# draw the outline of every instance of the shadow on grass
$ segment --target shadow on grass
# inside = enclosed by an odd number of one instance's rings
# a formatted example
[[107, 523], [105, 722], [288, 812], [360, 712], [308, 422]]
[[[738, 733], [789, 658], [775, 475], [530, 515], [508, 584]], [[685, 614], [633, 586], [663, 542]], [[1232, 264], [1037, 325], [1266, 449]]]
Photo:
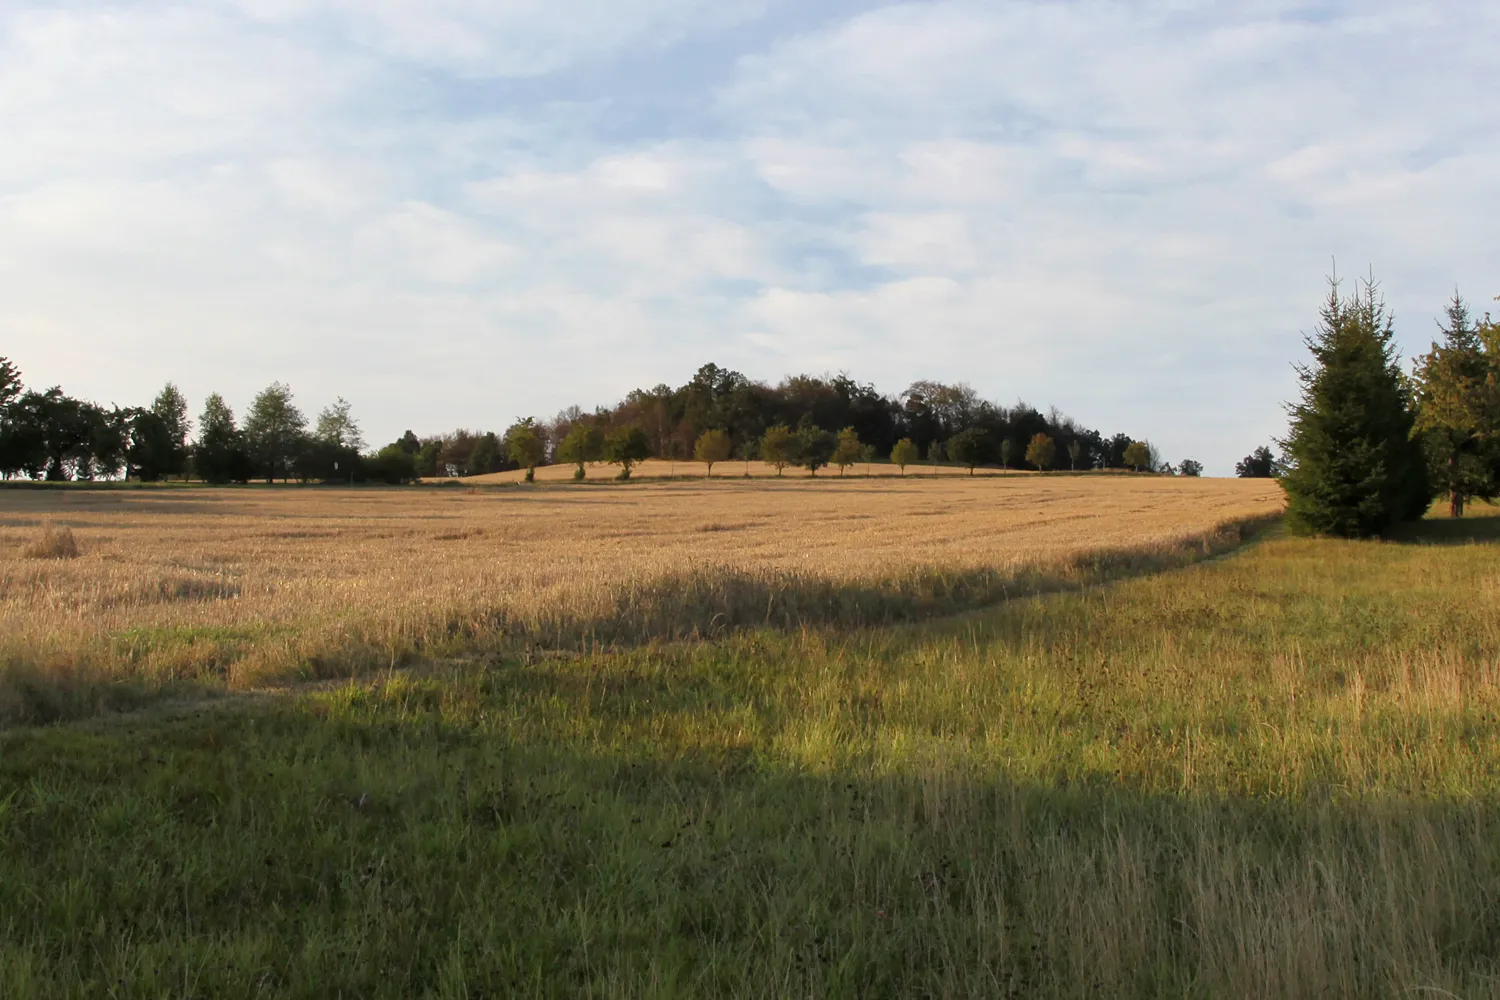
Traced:
[[1463, 518], [1431, 517], [1398, 526], [1391, 534], [1390, 540], [1408, 544], [1441, 545], [1491, 544], [1500, 543], [1500, 506], [1485, 504], [1473, 504]]
[[456, 711], [441, 691], [394, 688], [251, 713], [214, 713], [155, 727], [36, 731], [0, 737], [0, 910], [11, 923], [0, 939], [0, 995], [154, 995], [245, 996], [1016, 996], [1354, 996], [1489, 993], [1500, 958], [1500, 841], [1486, 834], [1500, 818], [1496, 804], [1259, 801], [1146, 794], [1090, 774], [1058, 787], [961, 772], [961, 760], [891, 774], [799, 773], [737, 745], [609, 750], [519, 727], [486, 728], [485, 711], [504, 711], [505, 691]]

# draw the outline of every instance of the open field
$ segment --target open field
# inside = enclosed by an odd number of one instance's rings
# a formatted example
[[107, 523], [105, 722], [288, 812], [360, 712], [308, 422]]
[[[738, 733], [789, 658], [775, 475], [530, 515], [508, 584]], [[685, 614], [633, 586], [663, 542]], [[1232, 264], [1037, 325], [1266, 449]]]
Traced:
[[[340, 677], [429, 657], [488, 654], [515, 648], [581, 649], [724, 632], [746, 626], [854, 625], [917, 618], [994, 603], [1007, 596], [1098, 578], [1131, 561], [1175, 559], [1186, 542], [1200, 552], [1225, 527], [1279, 511], [1279, 489], [1267, 481], [1016, 476], [981, 479], [675, 483], [494, 489], [0, 490], [0, 722], [82, 714], [185, 682], [246, 687], [290, 680]], [[79, 550], [77, 558], [32, 558], [27, 553], [47, 524], [68, 529]]]
[[[961, 466], [920, 463], [907, 466], [905, 471], [885, 461], [852, 465], [841, 474], [837, 467], [821, 469], [815, 479], [887, 478], [1026, 477], [1036, 475], [1032, 470], [977, 468], [972, 472]], [[712, 479], [776, 478], [791, 479], [815, 478], [805, 468], [787, 465], [779, 475], [774, 465], [758, 461], [731, 460], [714, 464]], [[634, 465], [631, 479], [702, 477], [708, 474], [704, 462], [649, 459]], [[576, 466], [568, 463], [537, 467], [534, 478], [539, 482], [572, 482]], [[490, 485], [522, 482], [525, 474], [524, 469], [466, 477], [461, 480], [464, 484]], [[584, 477], [589, 481], [607, 482], [617, 478], [621, 469], [618, 465], [600, 462], [587, 464]], [[1128, 475], [1112, 471], [1089, 474], [1096, 477]]]
[[502, 655], [273, 698], [216, 701], [214, 709], [0, 733], [0, 996], [403, 997], [1487, 997], [1500, 989], [1500, 511], [1460, 522], [1429, 520], [1395, 543], [1297, 540], [1271, 532], [1224, 558], [932, 622], [838, 630], [753, 629], [716, 639], [561, 656]]

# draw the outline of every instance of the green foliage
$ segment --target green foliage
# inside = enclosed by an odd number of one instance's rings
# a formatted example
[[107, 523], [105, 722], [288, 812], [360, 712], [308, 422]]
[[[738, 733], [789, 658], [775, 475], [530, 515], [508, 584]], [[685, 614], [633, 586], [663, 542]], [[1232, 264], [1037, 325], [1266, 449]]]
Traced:
[[219, 393], [211, 393], [206, 400], [199, 421], [199, 439], [193, 450], [193, 464], [198, 475], [207, 482], [218, 484], [248, 481], [252, 473], [252, 465], [241, 433], [237, 428], [234, 413]]
[[1178, 474], [1185, 477], [1195, 478], [1201, 476], [1203, 469], [1202, 464], [1192, 459], [1183, 459], [1178, 468]]
[[570, 428], [568, 432], [558, 446], [557, 457], [558, 462], [576, 465], [574, 478], [579, 481], [586, 477], [585, 467], [587, 463], [604, 459], [605, 445], [604, 431], [594, 423], [589, 421], [576, 421]]
[[155, 482], [166, 476], [183, 471], [184, 460], [180, 457], [169, 424], [153, 409], [147, 410], [131, 410], [127, 414], [126, 476], [133, 476], [143, 482]]
[[1150, 468], [1152, 464], [1152, 459], [1150, 447], [1145, 441], [1133, 441], [1125, 450], [1123, 457], [1125, 464], [1131, 467], [1137, 472]]
[[1236, 474], [1241, 478], [1277, 478], [1285, 471], [1283, 466], [1276, 458], [1269, 446], [1262, 445], [1236, 464]]
[[498, 436], [492, 432], [488, 432], [474, 439], [466, 462], [468, 475], [483, 475], [502, 471], [505, 465], [506, 451]]
[[846, 468], [865, 458], [868, 449], [861, 443], [856, 430], [852, 426], [843, 428], [838, 434], [836, 445], [831, 462], [839, 467], [842, 477]]
[[784, 424], [775, 424], [768, 428], [760, 440], [759, 449], [760, 459], [774, 466], [779, 477], [785, 466], [792, 463], [796, 455], [799, 443], [794, 433]]
[[316, 438], [338, 448], [356, 451], [362, 450], [365, 444], [359, 425], [353, 417], [351, 404], [339, 396], [336, 402], [324, 408], [319, 415], [315, 432]]
[[1003, 469], [1009, 469], [1012, 465], [1012, 459], [1014, 451], [1014, 443], [1011, 439], [1007, 438], [1001, 441], [1000, 447], [1001, 465]]
[[1396, 523], [1422, 515], [1431, 499], [1421, 447], [1412, 437], [1414, 420], [1408, 388], [1400, 370], [1391, 322], [1373, 281], [1362, 282], [1355, 294], [1343, 301], [1336, 280], [1330, 280], [1330, 291], [1313, 334], [1304, 339], [1313, 361], [1298, 368], [1301, 397], [1291, 408], [1292, 421], [1285, 447], [1292, 466], [1280, 479], [1287, 496], [1288, 524], [1297, 532], [1362, 538], [1383, 533]]
[[837, 449], [837, 438], [833, 433], [811, 424], [799, 428], [796, 436], [795, 461], [815, 476], [818, 469], [827, 466]]
[[1472, 322], [1463, 300], [1456, 294], [1447, 309], [1447, 325], [1442, 327], [1443, 343], [1433, 342], [1429, 353], [1417, 359], [1414, 376], [1417, 404], [1415, 431], [1424, 446], [1431, 483], [1450, 496], [1450, 516], [1461, 517], [1470, 498], [1493, 499], [1500, 494], [1500, 357], [1487, 350], [1479, 327]]
[[516, 465], [526, 470], [526, 482], [534, 481], [534, 469], [545, 460], [546, 444], [535, 427], [533, 418], [525, 418], [512, 425], [506, 432], [505, 438], [508, 455]]
[[245, 418], [243, 432], [246, 448], [268, 484], [277, 478], [288, 479], [299, 454], [304, 450], [306, 421], [302, 413], [294, 404], [291, 389], [282, 382], [274, 382], [256, 396]]
[[408, 482], [417, 478], [416, 455], [405, 447], [398, 441], [384, 446], [379, 452], [365, 460], [363, 464], [364, 472], [368, 479], [392, 485]]
[[909, 438], [901, 438], [893, 448], [890, 457], [891, 462], [900, 468], [903, 476], [908, 465], [915, 464], [919, 459], [918, 446]]
[[422, 442], [414, 457], [418, 476], [430, 478], [438, 476], [444, 470], [440, 470], [440, 458], [444, 442], [440, 439], [429, 439]]
[[976, 427], [970, 427], [954, 435], [948, 442], [948, 453], [954, 460], [967, 467], [971, 476], [977, 466], [991, 460], [994, 453], [994, 442], [987, 430]]
[[703, 432], [697, 439], [694, 445], [694, 458], [707, 465], [707, 474], [711, 477], [713, 464], [724, 461], [730, 457], [732, 444], [728, 433], [721, 429], [710, 429]]
[[188, 438], [193, 425], [188, 415], [188, 402], [175, 384], [167, 382], [154, 400], [148, 412], [161, 423], [163, 437], [157, 450], [161, 452], [156, 461], [157, 468], [161, 476], [179, 476], [185, 473], [189, 456]]
[[622, 466], [619, 479], [629, 479], [633, 465], [650, 457], [650, 443], [644, 429], [636, 424], [617, 428], [607, 436], [605, 443], [605, 461]]

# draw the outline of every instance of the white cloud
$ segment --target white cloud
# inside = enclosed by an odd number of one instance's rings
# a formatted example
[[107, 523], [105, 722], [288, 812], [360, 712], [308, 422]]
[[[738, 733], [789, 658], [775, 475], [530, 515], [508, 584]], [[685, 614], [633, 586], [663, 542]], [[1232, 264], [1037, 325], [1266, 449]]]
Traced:
[[894, 392], [913, 376], [965, 379], [992, 396], [1057, 404], [1106, 430], [1127, 429], [1220, 471], [1279, 428], [1300, 328], [1310, 325], [1331, 255], [1350, 273], [1375, 264], [1412, 348], [1455, 280], [1481, 301], [1499, 290], [1500, 256], [1489, 229], [1500, 199], [1500, 96], [1490, 84], [1500, 16], [1486, 8], [1388, 3], [1329, 5], [1315, 19], [1289, 3], [870, 3], [844, 14], [810, 4], [669, 0], [554, 2], [251, 0], [191, 5], [154, 0], [108, 7], [23, 1], [0, 14], [0, 283], [5, 344], [33, 380], [120, 402], [146, 397], [169, 376], [198, 398], [216, 388], [241, 401], [271, 378], [289, 378], [312, 410], [337, 394], [356, 401], [373, 438], [610, 401], [634, 385], [681, 379], [708, 358], [771, 379], [792, 370], [844, 369]]

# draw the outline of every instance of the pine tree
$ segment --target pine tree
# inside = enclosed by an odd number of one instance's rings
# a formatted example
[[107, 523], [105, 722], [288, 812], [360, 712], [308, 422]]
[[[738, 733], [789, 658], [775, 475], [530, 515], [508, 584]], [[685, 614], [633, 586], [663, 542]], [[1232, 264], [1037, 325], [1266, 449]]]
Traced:
[[1280, 479], [1288, 500], [1288, 524], [1298, 532], [1353, 537], [1378, 535], [1396, 522], [1422, 516], [1430, 499], [1420, 447], [1411, 437], [1414, 418], [1409, 389], [1399, 367], [1391, 321], [1373, 278], [1363, 282], [1352, 297], [1341, 299], [1338, 279], [1330, 278], [1329, 297], [1322, 308], [1319, 326], [1304, 340], [1313, 362], [1297, 367], [1302, 399], [1289, 406], [1291, 428], [1285, 447], [1291, 466]]
[[1417, 403], [1416, 429], [1427, 457], [1429, 474], [1435, 487], [1448, 493], [1451, 517], [1461, 517], [1468, 498], [1494, 499], [1500, 492], [1500, 364], [1487, 351], [1463, 301], [1456, 293], [1447, 308], [1447, 325], [1442, 327], [1443, 343], [1433, 342], [1430, 352], [1416, 360], [1415, 376]]

